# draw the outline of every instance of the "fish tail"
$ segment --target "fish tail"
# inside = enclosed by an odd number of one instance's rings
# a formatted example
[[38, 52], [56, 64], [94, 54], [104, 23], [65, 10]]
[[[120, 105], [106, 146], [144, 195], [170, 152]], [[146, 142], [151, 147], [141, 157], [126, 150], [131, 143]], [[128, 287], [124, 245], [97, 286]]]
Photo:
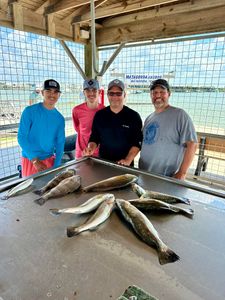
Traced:
[[67, 237], [72, 237], [79, 234], [80, 231], [78, 231], [80, 230], [75, 227], [67, 227]]
[[39, 195], [43, 195], [43, 190], [41, 189], [37, 190], [34, 190], [33, 193]]
[[193, 217], [194, 214], [194, 210], [190, 208], [191, 209], [186, 209], [180, 208], [180, 212], [182, 212], [184, 214], [190, 216], [188, 217]]
[[188, 198], [184, 197], [181, 198], [185, 204], [190, 205], [190, 200]]
[[170, 249], [171, 248], [165, 247], [167, 248], [160, 251], [158, 251], [158, 256], [159, 262], [161, 265], [174, 262], [180, 259], [180, 258], [175, 252]]
[[34, 202], [40, 205], [42, 205], [47, 201], [45, 199], [41, 197], [41, 198], [34, 200]]
[[49, 209], [50, 213], [53, 215], [61, 215], [61, 214], [60, 210], [56, 208], [51, 208], [53, 209]]

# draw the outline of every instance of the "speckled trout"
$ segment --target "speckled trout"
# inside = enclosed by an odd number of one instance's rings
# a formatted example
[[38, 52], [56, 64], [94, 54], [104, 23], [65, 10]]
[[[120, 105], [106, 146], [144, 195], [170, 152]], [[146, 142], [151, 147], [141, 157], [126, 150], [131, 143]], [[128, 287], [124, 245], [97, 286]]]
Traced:
[[100, 194], [91, 198], [84, 203], [78, 206], [69, 208], [62, 209], [58, 209], [56, 208], [50, 209], [50, 212], [54, 215], [58, 215], [67, 213], [72, 214], [82, 214], [90, 212], [94, 210], [98, 207], [100, 206], [103, 201], [111, 199], [115, 200], [115, 196], [112, 194]]
[[63, 171], [59, 173], [43, 187], [40, 189], [34, 191], [35, 194], [42, 195], [46, 192], [57, 186], [61, 181], [67, 178], [74, 176], [76, 173], [75, 169], [69, 169], [64, 171]]
[[53, 188], [48, 192], [44, 194], [41, 198], [35, 200], [36, 203], [40, 205], [43, 205], [48, 199], [56, 197], [64, 196], [69, 193], [71, 193], [79, 189], [81, 184], [81, 178], [79, 175], [75, 175], [61, 181], [57, 186]]
[[171, 204], [176, 203], [182, 203], [190, 205], [190, 201], [188, 198], [182, 197], [178, 197], [162, 193], [153, 191], [146, 190], [142, 188], [142, 187], [135, 183], [131, 185], [133, 190], [140, 198], [148, 198], [160, 200], [167, 203]]
[[116, 201], [112, 198], [104, 201], [98, 208], [94, 215], [89, 219], [82, 225], [78, 227], [68, 227], [67, 230], [67, 236], [70, 237], [77, 235], [82, 232], [85, 231], [89, 230], [93, 230], [108, 219], [114, 207], [115, 202]]
[[128, 200], [131, 204], [138, 208], [142, 210], [165, 210], [169, 212], [178, 213], [179, 213], [192, 217], [194, 213], [193, 209], [189, 208], [185, 209], [162, 201], [156, 199], [144, 198], [140, 198], [138, 199], [134, 199]]
[[28, 188], [33, 182], [33, 178], [30, 178], [24, 181], [7, 191], [7, 192], [2, 198], [1, 196], [1, 200], [5, 200], [9, 198], [10, 197], [15, 196], [17, 193], [22, 191]]
[[116, 199], [116, 203], [121, 212], [124, 217], [132, 226], [135, 231], [140, 237], [141, 239], [149, 245], [155, 247], [157, 251], [158, 255], [159, 262], [161, 265], [179, 260], [179, 256], [170, 249], [160, 238], [156, 230], [148, 218], [140, 211], [133, 205], [129, 202], [125, 200], [121, 199]]
[[84, 188], [83, 189], [84, 192], [101, 191], [106, 191], [120, 188], [125, 187], [137, 181], [138, 177], [134, 175], [130, 174], [125, 174], [123, 175], [115, 176], [95, 183], [88, 186]]

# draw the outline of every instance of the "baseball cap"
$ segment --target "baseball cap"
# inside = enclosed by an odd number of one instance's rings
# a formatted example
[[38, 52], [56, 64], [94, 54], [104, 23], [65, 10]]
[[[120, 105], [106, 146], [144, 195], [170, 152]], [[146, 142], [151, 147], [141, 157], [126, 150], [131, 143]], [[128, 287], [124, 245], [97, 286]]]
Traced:
[[111, 81], [108, 85], [108, 90], [109, 90], [113, 87], [117, 87], [121, 89], [123, 91], [125, 90], [125, 86], [123, 82], [122, 81], [118, 79], [115, 79]]
[[60, 86], [58, 82], [53, 79], [49, 79], [45, 81], [44, 84], [43, 89], [46, 90], [53, 88], [55, 88], [58, 92], [62, 92], [60, 90]]
[[94, 79], [86, 79], [83, 84], [83, 88], [84, 90], [87, 89], [94, 89], [99, 90], [100, 88], [98, 80]]
[[150, 85], [150, 91], [154, 90], [157, 86], [159, 86], [163, 88], [164, 89], [168, 89], [166, 90], [170, 91], [170, 87], [168, 82], [164, 79], [158, 79], [153, 81], [152, 81]]

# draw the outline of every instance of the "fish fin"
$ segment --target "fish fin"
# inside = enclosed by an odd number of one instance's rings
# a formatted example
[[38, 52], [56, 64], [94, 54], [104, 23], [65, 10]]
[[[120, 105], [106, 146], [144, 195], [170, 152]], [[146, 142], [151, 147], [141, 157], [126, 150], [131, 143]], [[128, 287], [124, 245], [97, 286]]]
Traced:
[[33, 193], [39, 195], [43, 195], [43, 191], [41, 189], [39, 190], [34, 190]]
[[50, 213], [55, 216], [56, 215], [61, 215], [61, 214], [60, 210], [56, 208], [51, 208], [53, 209], [49, 209]]
[[42, 198], [39, 198], [33, 201], [36, 203], [40, 205], [42, 205], [47, 201], [45, 199], [41, 197]]
[[72, 237], [79, 234], [80, 233], [78, 229], [75, 227], [67, 227], [67, 237]]
[[89, 231], [95, 231], [96, 230], [98, 226], [96, 226], [92, 228], [89, 228]]
[[166, 250], [158, 251], [158, 254], [159, 262], [161, 265], [174, 262], [180, 259], [180, 258], [177, 254], [167, 247]]

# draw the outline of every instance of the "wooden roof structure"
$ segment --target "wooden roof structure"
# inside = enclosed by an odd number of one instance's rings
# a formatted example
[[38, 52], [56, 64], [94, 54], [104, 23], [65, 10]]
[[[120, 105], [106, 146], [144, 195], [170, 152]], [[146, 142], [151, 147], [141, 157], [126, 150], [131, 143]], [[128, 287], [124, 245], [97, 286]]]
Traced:
[[[159, 39], [214, 32], [220, 32], [225, 31], [225, 0], [118, 0], [93, 0], [95, 5], [94, 15], [96, 35], [96, 45], [100, 46], [118, 44], [122, 42], [133, 42]], [[29, 32], [46, 35], [56, 38], [86, 44], [91, 40], [91, 18], [93, 20], [93, 14], [91, 15], [90, 0], [0, 0], [0, 26], [3, 26]]]

